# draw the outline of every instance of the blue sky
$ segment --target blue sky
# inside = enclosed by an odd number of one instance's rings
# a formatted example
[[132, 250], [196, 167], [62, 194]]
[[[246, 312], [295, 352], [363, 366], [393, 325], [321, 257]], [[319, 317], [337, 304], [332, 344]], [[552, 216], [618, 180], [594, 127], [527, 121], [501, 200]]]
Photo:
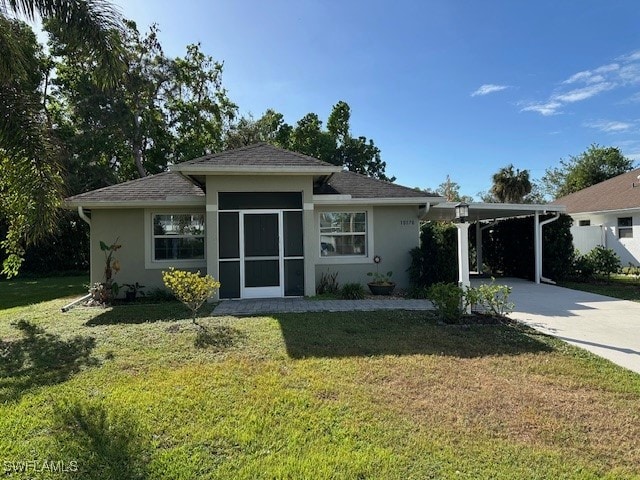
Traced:
[[167, 55], [183, 55], [186, 44], [200, 41], [205, 52], [225, 62], [223, 83], [243, 114], [251, 112], [257, 119], [268, 107], [283, 113], [290, 124], [309, 112], [317, 112], [324, 121], [335, 103], [344, 99], [352, 108], [352, 134], [371, 137], [381, 149], [389, 175], [395, 175], [399, 184], [435, 189], [448, 175], [461, 185], [462, 194], [475, 195], [491, 186], [491, 174], [511, 162], [519, 169], [529, 169], [533, 178], [538, 178], [563, 158], [583, 152], [591, 143], [620, 147], [627, 156], [640, 161], [640, 6], [636, 0], [524, 1], [425, 0], [366, 1], [330, 0], [211, 1], [121, 0], [120, 10], [142, 29], [156, 21]]

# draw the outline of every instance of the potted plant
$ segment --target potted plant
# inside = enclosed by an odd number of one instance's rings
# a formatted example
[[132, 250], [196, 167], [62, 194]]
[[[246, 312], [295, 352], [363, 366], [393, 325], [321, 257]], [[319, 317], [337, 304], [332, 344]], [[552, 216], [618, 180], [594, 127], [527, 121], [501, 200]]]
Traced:
[[125, 293], [125, 297], [126, 301], [134, 301], [137, 297], [139, 293], [143, 297], [145, 293], [140, 290], [146, 287], [141, 285], [137, 282], [134, 284], [122, 284], [127, 287], [127, 291]]
[[373, 260], [376, 265], [376, 271], [367, 273], [368, 276], [373, 277], [372, 281], [368, 283], [368, 287], [373, 295], [390, 295], [394, 291], [396, 284], [391, 279], [392, 271], [389, 271], [385, 274], [379, 274], [379, 265], [382, 260], [380, 256], [376, 255]]

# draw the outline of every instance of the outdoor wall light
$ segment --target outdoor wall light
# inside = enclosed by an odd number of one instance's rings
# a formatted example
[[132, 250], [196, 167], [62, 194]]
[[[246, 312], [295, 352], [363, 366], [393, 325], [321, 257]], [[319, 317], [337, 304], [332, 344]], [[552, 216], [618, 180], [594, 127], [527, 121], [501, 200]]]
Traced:
[[461, 202], [455, 206], [455, 218], [458, 220], [462, 223], [464, 223], [466, 219], [469, 215], [469, 206], [467, 203]]

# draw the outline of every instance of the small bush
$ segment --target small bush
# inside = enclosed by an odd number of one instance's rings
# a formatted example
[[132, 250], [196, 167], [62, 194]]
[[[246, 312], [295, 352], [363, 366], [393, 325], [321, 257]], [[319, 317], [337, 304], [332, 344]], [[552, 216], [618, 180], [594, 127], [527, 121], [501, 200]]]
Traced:
[[608, 280], [611, 274], [619, 271], [621, 264], [619, 256], [611, 249], [602, 246], [598, 246], [589, 252], [588, 257], [592, 263], [596, 274], [604, 275]]
[[578, 279], [585, 281], [589, 279], [593, 278], [595, 271], [595, 267], [591, 258], [587, 255], [582, 255], [578, 253], [574, 256], [573, 263], [573, 267], [574, 276]]
[[346, 283], [342, 288], [340, 292], [340, 296], [342, 299], [353, 300], [365, 299], [365, 293], [364, 289], [362, 285], [358, 283]]
[[463, 313], [463, 303], [464, 291], [457, 285], [449, 283], [437, 283], [428, 288], [428, 297], [434, 305], [437, 313], [443, 322], [448, 323], [459, 323]]
[[168, 272], [163, 271], [162, 276], [165, 286], [172, 291], [176, 298], [186, 305], [192, 311], [192, 321], [197, 325], [196, 318], [198, 309], [220, 288], [221, 284], [209, 275], [201, 276], [199, 271], [195, 273], [175, 269], [171, 268]]
[[316, 287], [316, 292], [318, 295], [327, 294], [340, 294], [340, 288], [339, 284], [337, 280], [338, 272], [331, 273], [329, 272], [323, 272], [318, 283]]
[[495, 316], [503, 316], [513, 311], [514, 304], [508, 300], [512, 289], [506, 285], [496, 285], [493, 277], [491, 284], [482, 284], [477, 287], [468, 287], [465, 293], [465, 304], [471, 306], [472, 310], [482, 313], [488, 313]]

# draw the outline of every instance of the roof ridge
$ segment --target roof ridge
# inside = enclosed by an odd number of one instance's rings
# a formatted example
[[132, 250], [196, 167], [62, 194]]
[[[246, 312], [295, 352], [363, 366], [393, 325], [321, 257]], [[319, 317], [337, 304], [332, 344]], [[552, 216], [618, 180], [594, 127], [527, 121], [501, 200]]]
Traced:
[[607, 179], [574, 192], [568, 194], [558, 198], [553, 201], [552, 203], [560, 202], [562, 200], [579, 194], [581, 195], [588, 191], [599, 188], [604, 184], [611, 183], [615, 180], [620, 180], [620, 177], [626, 176], [636, 172], [640, 171], [640, 167], [631, 170]]
[[411, 191], [416, 191], [414, 188], [405, 186], [406, 185], [401, 185], [388, 180], [385, 180], [373, 177], [357, 172], [356, 172], [349, 170], [344, 170], [341, 172], [337, 172], [340, 173], [345, 173], [354, 174], [362, 177], [368, 179], [385, 183], [389, 185], [393, 185], [395, 187], [405, 189]]

